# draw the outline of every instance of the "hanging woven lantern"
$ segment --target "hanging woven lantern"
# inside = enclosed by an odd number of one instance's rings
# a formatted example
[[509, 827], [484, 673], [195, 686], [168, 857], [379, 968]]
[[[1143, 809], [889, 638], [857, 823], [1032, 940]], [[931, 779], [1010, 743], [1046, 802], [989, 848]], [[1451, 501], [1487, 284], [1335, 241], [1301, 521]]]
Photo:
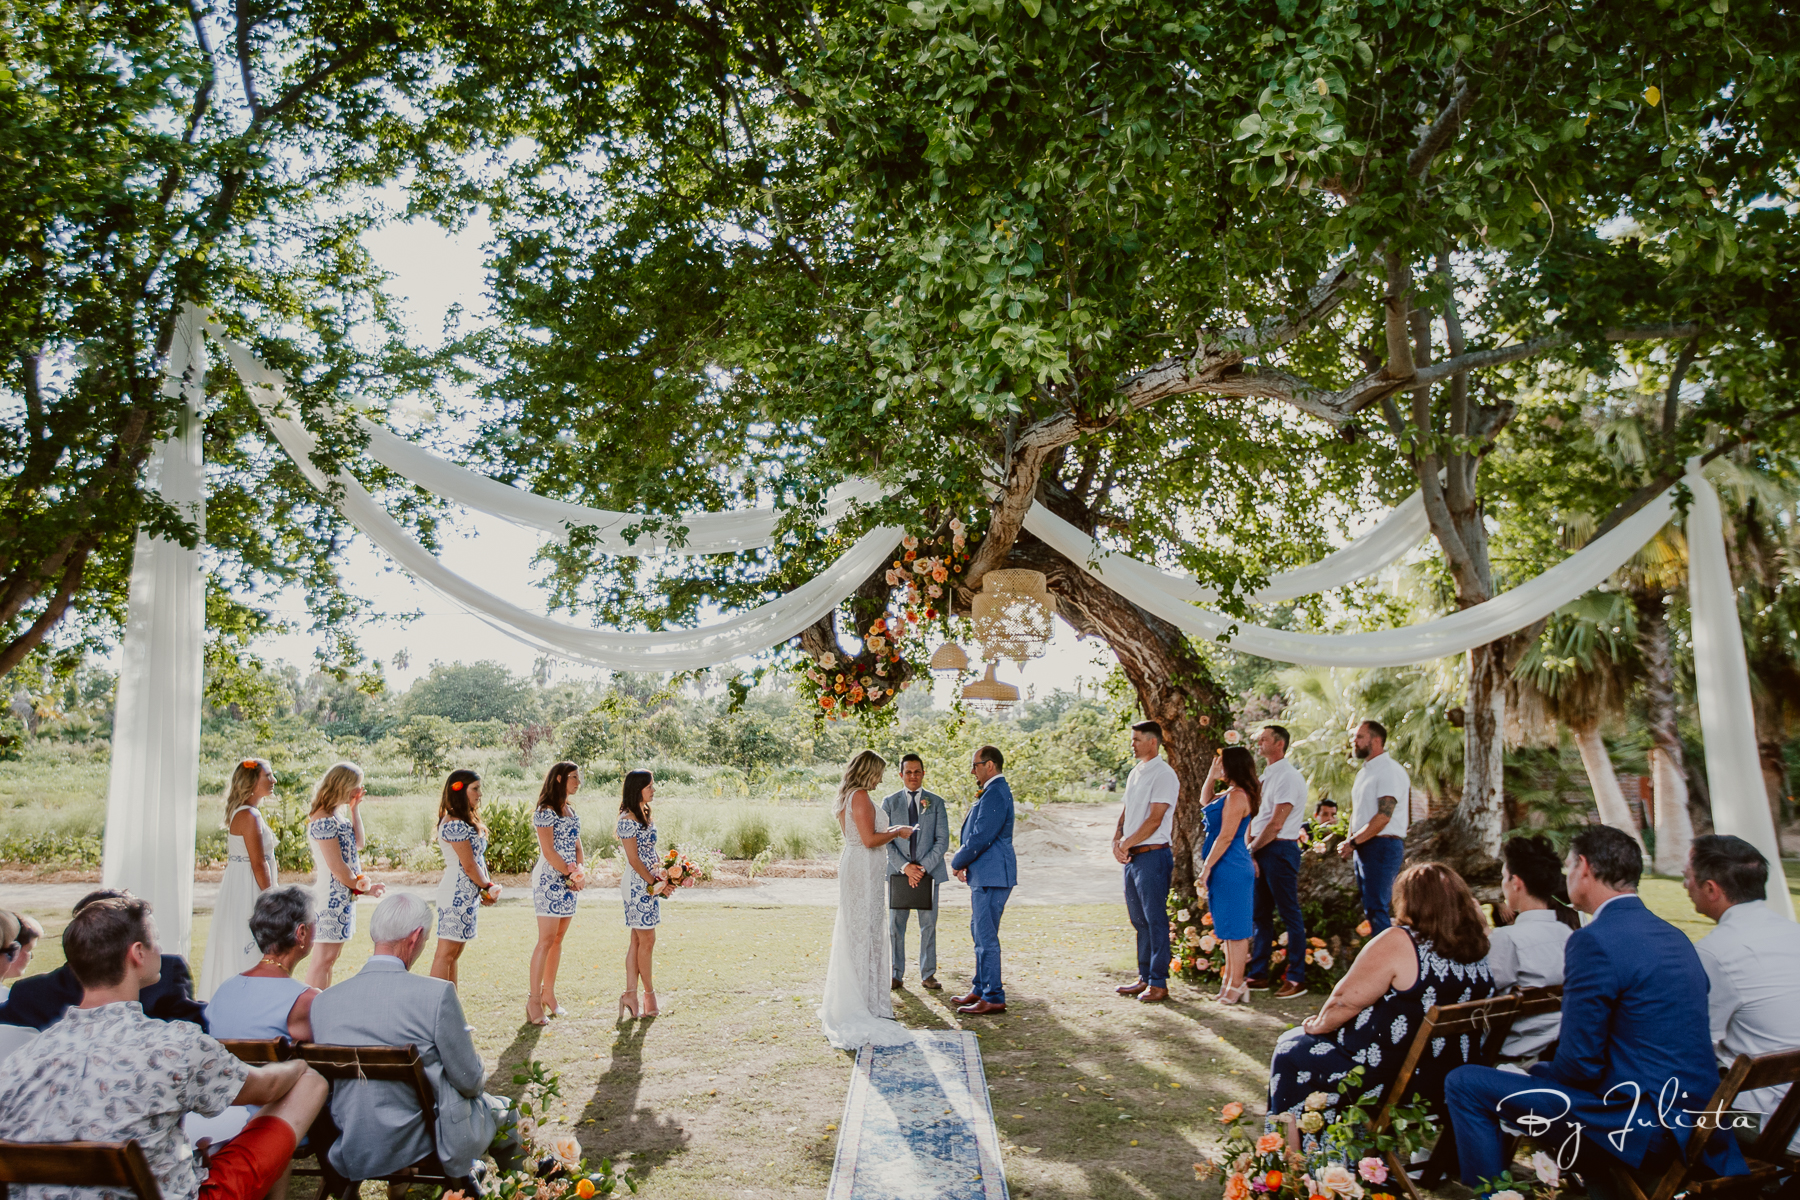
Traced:
[[963, 700], [971, 708], [984, 713], [996, 713], [1004, 711], [1017, 704], [1020, 699], [1019, 687], [996, 680], [996, 663], [989, 662], [984, 677], [965, 686], [962, 693]]
[[1026, 659], [1042, 656], [1047, 650], [1054, 607], [1043, 573], [1031, 570], [1009, 569], [988, 572], [982, 579], [982, 591], [972, 599], [972, 615], [975, 632], [987, 659], [1009, 658], [1021, 663]]
[[967, 652], [957, 642], [951, 641], [943, 644], [934, 653], [928, 666], [932, 672], [945, 675], [955, 675], [969, 668], [970, 662]]

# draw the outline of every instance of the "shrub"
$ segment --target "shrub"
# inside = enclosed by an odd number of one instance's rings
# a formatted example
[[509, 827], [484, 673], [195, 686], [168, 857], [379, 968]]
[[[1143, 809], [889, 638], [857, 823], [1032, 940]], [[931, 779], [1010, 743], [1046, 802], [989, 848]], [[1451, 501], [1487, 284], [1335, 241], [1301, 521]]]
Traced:
[[733, 859], [755, 859], [770, 847], [773, 841], [768, 816], [757, 809], [741, 809], [724, 836], [721, 848], [726, 857]]
[[396, 731], [396, 735], [411, 763], [415, 775], [429, 774], [445, 767], [457, 739], [457, 728], [451, 721], [441, 716], [427, 715], [413, 717]]
[[514, 874], [532, 871], [539, 854], [539, 843], [532, 820], [536, 804], [527, 802], [511, 802], [483, 806], [482, 817], [488, 827], [489, 839], [487, 858], [489, 869], [498, 873]]

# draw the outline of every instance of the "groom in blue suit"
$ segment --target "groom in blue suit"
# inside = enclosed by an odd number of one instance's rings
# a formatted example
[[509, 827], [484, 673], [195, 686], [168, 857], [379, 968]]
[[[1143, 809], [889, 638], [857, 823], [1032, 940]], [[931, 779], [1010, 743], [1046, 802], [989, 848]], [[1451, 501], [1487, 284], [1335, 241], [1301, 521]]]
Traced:
[[956, 999], [959, 1014], [982, 1015], [1006, 1011], [998, 928], [1011, 890], [1016, 884], [1016, 863], [1013, 846], [1014, 804], [1010, 787], [1001, 772], [1004, 760], [1001, 750], [986, 744], [975, 752], [971, 772], [982, 790], [964, 820], [960, 835], [960, 847], [950, 862], [957, 878], [970, 886], [972, 895], [971, 931], [975, 956], [975, 974], [969, 993]]
[[[1446, 1096], [1464, 1183], [1475, 1188], [1506, 1170], [1499, 1126], [1503, 1118], [1582, 1175], [1592, 1197], [1624, 1195], [1611, 1176], [1620, 1169], [1659, 1171], [1684, 1143], [1720, 1079], [1709, 1036], [1708, 977], [1688, 936], [1648, 910], [1636, 893], [1644, 859], [1635, 839], [1613, 827], [1590, 826], [1572, 838], [1567, 887], [1574, 906], [1594, 918], [1566, 941], [1560, 1039], [1553, 1060], [1536, 1064], [1527, 1076], [1478, 1065], [1458, 1067], [1447, 1076]], [[1704, 1163], [1719, 1176], [1743, 1174], [1746, 1166], [1731, 1134], [1714, 1133], [1706, 1149]]]

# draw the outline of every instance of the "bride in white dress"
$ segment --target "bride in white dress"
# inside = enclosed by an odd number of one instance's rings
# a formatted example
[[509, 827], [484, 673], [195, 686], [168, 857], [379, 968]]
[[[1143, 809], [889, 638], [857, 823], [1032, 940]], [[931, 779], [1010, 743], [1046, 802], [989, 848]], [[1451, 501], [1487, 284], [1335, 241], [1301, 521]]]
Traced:
[[872, 750], [859, 751], [844, 771], [834, 813], [845, 836], [838, 872], [840, 895], [823, 1002], [818, 1012], [825, 1033], [833, 1048], [855, 1050], [864, 1044], [897, 1045], [911, 1040], [911, 1034], [893, 1019], [891, 992], [891, 952], [887, 895], [887, 846], [893, 839], [911, 836], [913, 826], [887, 827], [885, 814], [871, 799], [870, 791], [879, 785], [887, 763]]
[[276, 848], [278, 839], [261, 814], [259, 804], [272, 795], [275, 782], [272, 767], [265, 759], [244, 759], [233, 772], [225, 801], [225, 822], [228, 833], [228, 859], [214, 907], [197, 996], [206, 1002], [222, 982], [254, 966], [262, 955], [248, 927], [257, 898], [277, 881]]

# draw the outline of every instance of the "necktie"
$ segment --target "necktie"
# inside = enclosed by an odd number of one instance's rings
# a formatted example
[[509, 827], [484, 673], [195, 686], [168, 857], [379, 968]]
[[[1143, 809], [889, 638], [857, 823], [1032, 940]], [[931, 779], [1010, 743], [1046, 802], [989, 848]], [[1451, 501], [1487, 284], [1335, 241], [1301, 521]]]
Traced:
[[917, 862], [917, 847], [919, 812], [917, 791], [909, 791], [909, 818], [908, 823], [914, 827], [913, 832], [909, 837], [909, 860]]

